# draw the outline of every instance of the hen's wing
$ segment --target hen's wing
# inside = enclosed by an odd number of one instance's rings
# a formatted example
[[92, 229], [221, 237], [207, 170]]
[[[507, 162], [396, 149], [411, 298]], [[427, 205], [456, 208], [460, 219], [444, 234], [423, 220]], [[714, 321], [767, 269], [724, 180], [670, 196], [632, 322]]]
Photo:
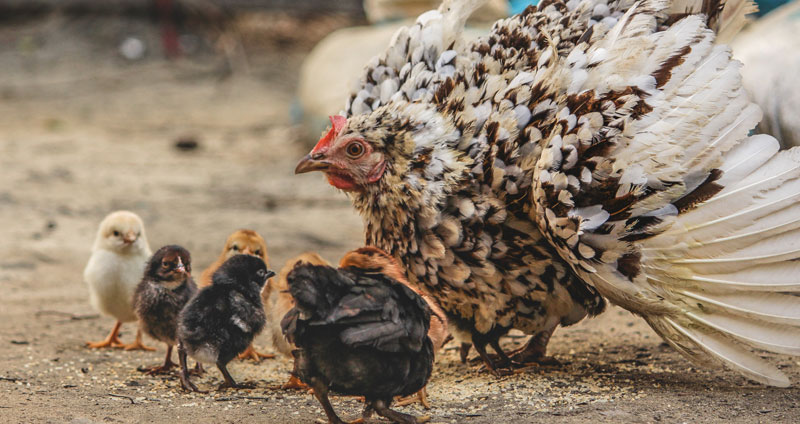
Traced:
[[[576, 273], [613, 302], [643, 316], [662, 337], [690, 359], [705, 363], [712, 357], [762, 383], [781, 386], [790, 384], [784, 374], [751, 352], [750, 347], [800, 355], [800, 298], [779, 292], [799, 292], [800, 247], [800, 149], [777, 153], [778, 143], [769, 136], [747, 136], [761, 117], [760, 109], [749, 102], [740, 82], [739, 63], [732, 60], [728, 48], [717, 44], [703, 14], [661, 19], [676, 4], [665, 1], [646, 1], [633, 5], [613, 28], [600, 39], [578, 45], [565, 58], [546, 65], [552, 85], [546, 89], [555, 107], [555, 118], [537, 128], [542, 134], [535, 140], [541, 151], [534, 165], [530, 217]], [[718, 29], [736, 27], [739, 19], [710, 21]], [[743, 1], [731, 1], [727, 8], [747, 10]]]
[[331, 327], [331, 331], [339, 331], [341, 342], [352, 347], [369, 346], [386, 352], [417, 351], [421, 349], [429, 327], [430, 313], [427, 306], [421, 297], [405, 286], [380, 274], [364, 274], [335, 269], [330, 267], [303, 264], [296, 267], [288, 276], [290, 291], [297, 301], [296, 311], [291, 312], [284, 321], [286, 330], [296, 333], [301, 326], [297, 321], [303, 321], [303, 326], [316, 327]]

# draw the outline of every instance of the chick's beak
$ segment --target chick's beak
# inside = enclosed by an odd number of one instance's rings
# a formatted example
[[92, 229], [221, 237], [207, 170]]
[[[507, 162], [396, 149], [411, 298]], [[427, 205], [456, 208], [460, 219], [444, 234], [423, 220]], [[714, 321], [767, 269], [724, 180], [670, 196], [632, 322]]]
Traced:
[[276, 275], [274, 271], [270, 270], [267, 270], [265, 280], [266, 280], [275, 276]]
[[123, 239], [124, 243], [129, 244], [131, 244], [136, 241], [136, 234], [132, 231], [130, 231], [123, 235]]
[[185, 267], [180, 258], [178, 259], [178, 263], [176, 267], [176, 271], [183, 274], [187, 274], [188, 276], [188, 272]]
[[308, 154], [299, 161], [297, 165], [295, 170], [295, 174], [299, 174], [306, 173], [314, 171], [324, 171], [329, 169], [330, 165], [327, 161], [323, 160], [322, 155], [318, 154]]

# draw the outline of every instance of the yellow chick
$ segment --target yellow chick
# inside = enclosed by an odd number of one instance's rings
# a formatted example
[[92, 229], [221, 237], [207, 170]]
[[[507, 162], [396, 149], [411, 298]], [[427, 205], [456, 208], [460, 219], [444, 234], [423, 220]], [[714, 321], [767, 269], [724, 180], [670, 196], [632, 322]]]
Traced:
[[116, 211], [106, 216], [100, 224], [92, 250], [91, 256], [84, 270], [84, 280], [89, 288], [91, 304], [101, 313], [115, 318], [116, 322], [112, 330], [104, 340], [96, 342], [86, 342], [89, 348], [100, 348], [111, 347], [129, 350], [156, 350], [143, 344], [141, 331], [137, 330], [135, 343], [125, 344], [118, 337], [122, 323], [137, 321], [132, 302], [134, 291], [143, 276], [145, 266], [151, 255], [142, 220], [134, 213], [127, 211]]

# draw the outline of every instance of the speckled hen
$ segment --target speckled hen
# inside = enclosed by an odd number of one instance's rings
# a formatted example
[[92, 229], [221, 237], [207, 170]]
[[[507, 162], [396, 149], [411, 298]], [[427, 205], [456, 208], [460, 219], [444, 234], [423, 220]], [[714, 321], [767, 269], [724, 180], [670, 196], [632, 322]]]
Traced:
[[[800, 291], [800, 236], [800, 149], [778, 152], [778, 141], [763, 135], [748, 135], [762, 115], [742, 89], [739, 66], [724, 43], [741, 28], [752, 5], [749, 1], [649, 0], [644, 1], [546, 0], [520, 14], [497, 22], [489, 34], [467, 45], [460, 36], [465, 19], [482, 1], [451, 1], [419, 17], [415, 25], [399, 30], [385, 52], [368, 64], [342, 115], [331, 117], [332, 128], [298, 165], [296, 172], [323, 171], [332, 185], [347, 192], [365, 221], [366, 242], [390, 253], [405, 265], [409, 281], [434, 297], [447, 314], [452, 328], [461, 341], [472, 342], [490, 369], [511, 363], [496, 341], [514, 327], [532, 336], [527, 345], [510, 359], [524, 362], [543, 358], [552, 331], [603, 311], [606, 299], [644, 318], [668, 343], [697, 364], [722, 363], [761, 383], [788, 386], [787, 376], [754, 353], [753, 349], [800, 354], [800, 298], [785, 293]], [[485, 353], [487, 343], [498, 351], [495, 359]]]

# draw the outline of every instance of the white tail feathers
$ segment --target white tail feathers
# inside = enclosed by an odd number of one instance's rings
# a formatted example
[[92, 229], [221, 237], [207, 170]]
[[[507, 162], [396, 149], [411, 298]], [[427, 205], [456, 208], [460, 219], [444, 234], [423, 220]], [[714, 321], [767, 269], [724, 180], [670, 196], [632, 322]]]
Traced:
[[691, 358], [698, 359], [701, 351], [756, 381], [775, 386], [789, 386], [789, 381], [783, 373], [752, 352], [753, 348], [778, 353], [800, 355], [800, 297], [791, 293], [800, 293], [800, 223], [800, 149], [777, 152], [777, 141], [767, 136], [751, 136], [723, 156], [720, 169], [726, 172], [718, 181], [726, 187], [718, 194], [696, 208], [676, 217], [670, 231], [642, 242], [642, 267], [648, 283], [676, 309], [664, 314], [646, 317], [656, 331]]

